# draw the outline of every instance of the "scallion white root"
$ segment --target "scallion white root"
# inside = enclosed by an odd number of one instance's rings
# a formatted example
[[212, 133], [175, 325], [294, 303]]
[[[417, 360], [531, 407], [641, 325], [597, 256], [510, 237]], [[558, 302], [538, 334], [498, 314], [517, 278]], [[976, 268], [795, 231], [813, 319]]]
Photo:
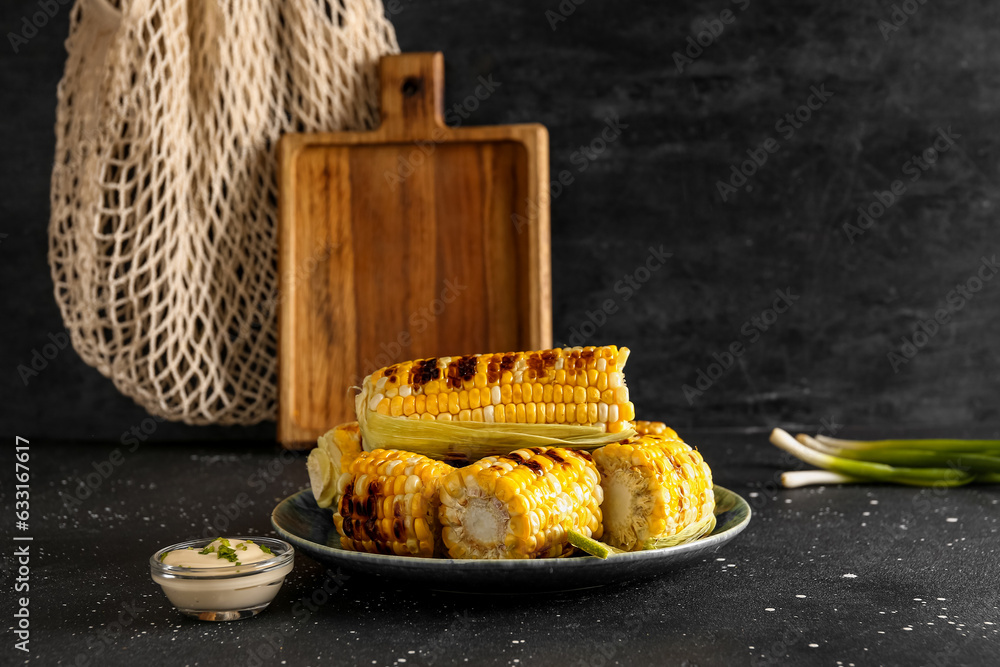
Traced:
[[781, 477], [782, 485], [787, 488], [795, 488], [812, 485], [834, 485], [839, 484], [862, 483], [870, 480], [862, 478], [854, 477], [824, 470], [802, 470], [800, 471], [792, 471], [783, 473]]

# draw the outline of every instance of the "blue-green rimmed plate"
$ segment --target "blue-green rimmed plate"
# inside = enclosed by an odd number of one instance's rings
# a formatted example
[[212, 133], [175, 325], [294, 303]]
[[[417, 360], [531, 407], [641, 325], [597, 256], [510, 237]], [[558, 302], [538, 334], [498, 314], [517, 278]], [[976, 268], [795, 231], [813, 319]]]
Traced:
[[661, 575], [715, 551], [738, 535], [748, 525], [751, 515], [750, 507], [742, 497], [720, 486], [715, 486], [717, 525], [712, 533], [693, 542], [673, 547], [614, 555], [605, 560], [590, 556], [577, 556], [555, 559], [512, 560], [430, 559], [355, 552], [342, 549], [332, 519], [332, 510], [317, 507], [311, 489], [305, 489], [281, 501], [272, 512], [271, 522], [279, 536], [322, 564], [349, 568], [356, 572], [421, 587], [447, 591], [514, 594], [590, 588]]

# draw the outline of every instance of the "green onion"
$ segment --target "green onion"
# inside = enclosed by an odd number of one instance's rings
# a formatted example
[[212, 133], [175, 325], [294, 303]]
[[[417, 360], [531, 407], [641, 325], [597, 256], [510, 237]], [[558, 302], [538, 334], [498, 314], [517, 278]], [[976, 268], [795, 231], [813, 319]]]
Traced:
[[794, 488], [811, 485], [843, 484], [854, 483], [862, 483], [867, 481], [865, 478], [853, 477], [823, 470], [803, 470], [801, 471], [793, 471], [782, 473], [781, 478], [782, 485], [787, 488]]
[[[990, 482], [995, 478], [1000, 478], [1000, 474], [983, 468], [988, 466], [987, 457], [980, 455], [976, 460], [964, 455], [951, 454], [951, 459], [946, 461], [939, 458], [929, 461], [906, 455], [908, 449], [898, 449], [899, 456], [891, 464], [861, 456], [859, 447], [836, 447], [840, 443], [852, 441], [818, 440], [802, 434], [797, 439], [781, 429], [774, 429], [770, 439], [773, 444], [802, 460], [824, 470], [856, 480], [890, 482], [919, 486], [958, 486], [975, 481]], [[789, 481], [798, 486], [806, 484], [804, 477], [792, 475]], [[832, 483], [829, 476], [815, 478], [823, 481], [807, 483]], [[951, 464], [957, 461], [967, 465], [960, 467]], [[973, 470], [971, 463], [980, 466]], [[946, 463], [952, 467], [940, 467]], [[900, 444], [907, 441], [892, 441]]]
[[978, 453], [995, 452], [1000, 449], [1000, 440], [936, 439], [894, 439], [867, 441], [837, 439], [819, 434], [815, 439], [825, 445], [841, 449], [871, 450], [880, 449], [915, 449], [928, 450], [940, 453], [948, 451]]

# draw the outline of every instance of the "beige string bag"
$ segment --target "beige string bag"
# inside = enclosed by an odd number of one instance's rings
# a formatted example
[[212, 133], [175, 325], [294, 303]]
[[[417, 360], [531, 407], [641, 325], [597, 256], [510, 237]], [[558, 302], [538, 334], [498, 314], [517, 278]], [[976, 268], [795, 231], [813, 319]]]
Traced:
[[379, 0], [78, 0], [72, 10], [66, 69], [58, 90], [55, 162], [52, 179], [49, 259], [58, 303], [74, 346], [81, 357], [152, 414], [193, 424], [250, 424], [276, 416], [276, 313], [280, 297], [276, 267], [276, 141], [286, 131], [363, 130], [378, 125], [377, 62], [382, 55], [398, 52], [395, 35]]

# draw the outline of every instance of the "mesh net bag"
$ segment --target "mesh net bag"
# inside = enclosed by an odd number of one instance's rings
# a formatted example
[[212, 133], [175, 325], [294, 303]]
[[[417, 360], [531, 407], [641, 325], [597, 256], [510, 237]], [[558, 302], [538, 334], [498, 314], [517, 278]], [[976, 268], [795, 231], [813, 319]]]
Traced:
[[52, 178], [49, 260], [58, 304], [74, 345], [81, 357], [152, 414], [193, 424], [249, 424], [274, 417], [276, 406], [276, 312], [280, 299], [276, 263], [276, 142], [284, 131], [368, 130], [378, 123], [378, 58], [399, 49], [380, 0], [80, 0], [72, 9], [66, 69], [58, 90], [55, 163]]

